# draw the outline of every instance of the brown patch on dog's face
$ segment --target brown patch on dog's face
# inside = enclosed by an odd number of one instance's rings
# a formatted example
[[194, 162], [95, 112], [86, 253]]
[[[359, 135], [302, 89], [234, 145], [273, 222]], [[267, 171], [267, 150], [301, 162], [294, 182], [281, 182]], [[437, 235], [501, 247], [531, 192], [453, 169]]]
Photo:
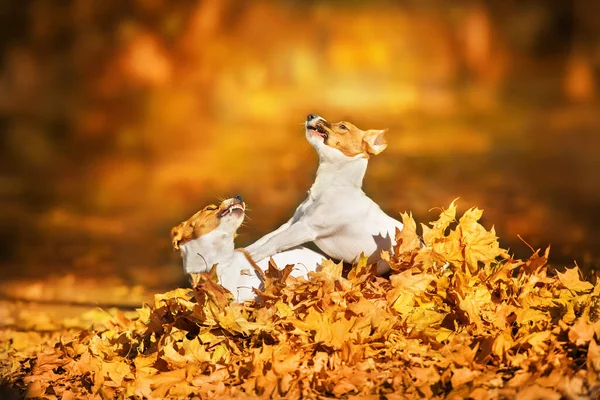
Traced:
[[187, 220], [178, 225], [171, 230], [172, 241], [173, 247], [177, 250], [179, 250], [180, 246], [187, 242], [195, 239], [212, 231], [218, 227], [220, 223], [219, 217], [217, 217], [220, 207], [212, 204], [197, 212]]
[[324, 144], [328, 146], [339, 150], [345, 155], [349, 157], [353, 157], [361, 154], [367, 157], [378, 154], [384, 150], [387, 146], [387, 141], [385, 137], [385, 130], [370, 130], [364, 131], [349, 122], [343, 121], [335, 123], [331, 123], [321, 118], [319, 118], [312, 122], [307, 123], [307, 130], [313, 135], [322, 139]]
[[218, 228], [221, 223], [222, 218], [230, 214], [244, 214], [245, 205], [243, 201], [235, 198], [224, 200], [219, 206], [213, 205], [208, 205], [193, 215], [192, 217], [171, 229], [172, 244], [175, 249], [179, 250], [181, 245], [209, 233]]

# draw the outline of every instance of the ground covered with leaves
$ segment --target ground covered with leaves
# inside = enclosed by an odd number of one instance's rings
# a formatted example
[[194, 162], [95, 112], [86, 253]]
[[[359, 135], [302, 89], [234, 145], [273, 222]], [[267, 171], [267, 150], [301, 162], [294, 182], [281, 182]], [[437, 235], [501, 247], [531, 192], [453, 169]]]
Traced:
[[289, 269], [272, 268], [264, 274], [265, 288], [254, 303], [232, 304], [232, 295], [217, 284], [209, 273], [195, 289], [178, 289], [155, 296], [153, 304], [146, 304], [131, 315], [116, 311], [90, 329], [48, 333], [0, 331], [0, 382], [5, 394], [30, 398], [63, 399], [256, 397], [317, 398], [327, 397], [416, 398], [458, 398], [489, 399], [518, 397], [522, 399], [599, 398], [600, 349], [596, 341], [600, 334], [600, 287], [582, 279], [578, 267], [556, 271], [547, 265], [549, 251], [535, 253], [527, 260], [515, 260], [498, 243], [493, 227], [489, 232], [478, 223], [482, 210], [469, 209], [458, 220], [454, 203], [436, 221], [422, 227], [422, 235], [417, 235], [417, 225], [411, 216], [403, 213], [404, 230], [398, 234], [394, 256], [386, 255], [394, 272], [387, 278], [377, 277], [363, 259], [344, 275], [342, 265], [328, 262], [307, 280], [288, 277]]

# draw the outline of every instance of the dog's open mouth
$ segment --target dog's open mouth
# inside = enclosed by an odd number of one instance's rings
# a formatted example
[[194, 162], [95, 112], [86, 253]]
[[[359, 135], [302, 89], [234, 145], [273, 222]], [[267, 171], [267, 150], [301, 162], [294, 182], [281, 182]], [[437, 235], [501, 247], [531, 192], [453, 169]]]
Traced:
[[232, 213], [240, 213], [238, 212], [244, 213], [245, 209], [245, 205], [242, 201], [241, 203], [235, 203], [231, 205], [227, 208], [221, 211], [217, 214], [218, 218], [221, 218]]
[[326, 140], [328, 138], [328, 134], [324, 127], [320, 124], [318, 122], [315, 126], [309, 125], [307, 127], [308, 130], [313, 130], [317, 132], [322, 138]]

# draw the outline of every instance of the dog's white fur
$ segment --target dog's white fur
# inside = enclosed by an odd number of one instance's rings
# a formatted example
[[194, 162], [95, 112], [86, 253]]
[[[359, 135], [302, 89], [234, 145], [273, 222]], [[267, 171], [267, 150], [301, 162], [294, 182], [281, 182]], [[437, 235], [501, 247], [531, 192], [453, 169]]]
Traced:
[[[232, 212], [221, 218], [219, 226], [215, 229], [195, 239], [180, 245], [180, 253], [183, 259], [183, 266], [186, 273], [191, 274], [209, 272], [213, 265], [217, 264], [217, 275], [220, 284], [233, 293], [235, 301], [241, 302], [256, 298], [252, 288], [260, 289], [262, 283], [255, 270], [242, 252], [235, 250], [234, 245], [234, 237], [236, 231], [243, 221], [245, 214]], [[278, 268], [282, 268], [290, 264], [295, 265], [290, 275], [295, 277], [306, 276], [311, 271], [316, 271], [324, 256], [307, 248], [297, 247], [272, 256]], [[263, 271], [267, 270], [269, 259], [265, 258], [256, 263]]]
[[309, 242], [314, 242], [327, 256], [350, 263], [355, 263], [362, 253], [369, 257], [369, 262], [378, 262], [378, 273], [385, 273], [390, 267], [381, 260], [381, 250], [390, 250], [395, 242], [396, 229], [402, 230], [403, 224], [384, 213], [377, 204], [362, 191], [362, 184], [369, 159], [363, 155], [348, 157], [339, 150], [325, 144], [323, 139], [308, 131], [308, 127], [315, 124], [322, 117], [317, 117], [305, 123], [307, 139], [319, 154], [319, 165], [314, 183], [308, 193], [308, 198], [301, 203], [290, 220], [274, 231], [266, 235], [246, 248], [253, 259], [261, 259], [293, 247]]

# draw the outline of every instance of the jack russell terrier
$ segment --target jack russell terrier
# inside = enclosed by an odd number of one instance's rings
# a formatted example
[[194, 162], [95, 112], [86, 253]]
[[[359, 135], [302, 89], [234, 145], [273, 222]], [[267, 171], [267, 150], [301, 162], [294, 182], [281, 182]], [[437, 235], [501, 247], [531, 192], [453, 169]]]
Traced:
[[[245, 205], [240, 195], [223, 201], [219, 206], [210, 205], [195, 214], [191, 218], [175, 227], [171, 231], [173, 248], [180, 251], [183, 261], [184, 271], [195, 280], [195, 274], [210, 271], [213, 265], [217, 264], [217, 276], [220, 284], [233, 294], [235, 301], [241, 302], [256, 298], [252, 288], [262, 289], [262, 282], [250, 262], [242, 251], [234, 249], [234, 237], [245, 216]], [[306, 276], [311, 271], [315, 271], [325, 256], [306, 248], [299, 247], [273, 255], [276, 265], [283, 267], [292, 263], [294, 267], [290, 275], [295, 277]], [[264, 272], [268, 269], [269, 260], [265, 258], [256, 263]]]
[[389, 270], [389, 265], [381, 259], [381, 250], [391, 251], [396, 235], [396, 230], [402, 230], [403, 224], [387, 215], [362, 191], [362, 184], [370, 156], [380, 154], [387, 146], [384, 130], [370, 130], [364, 131], [347, 122], [331, 123], [316, 115], [309, 114], [305, 124], [306, 139], [318, 151], [319, 163], [315, 181], [308, 193], [308, 198], [301, 203], [290, 220], [274, 231], [266, 235], [246, 248], [253, 259], [261, 259], [293, 247], [309, 242], [314, 242], [327, 256], [349, 263], [357, 262], [361, 254], [368, 256], [370, 263], [378, 262], [377, 271], [381, 275]]

